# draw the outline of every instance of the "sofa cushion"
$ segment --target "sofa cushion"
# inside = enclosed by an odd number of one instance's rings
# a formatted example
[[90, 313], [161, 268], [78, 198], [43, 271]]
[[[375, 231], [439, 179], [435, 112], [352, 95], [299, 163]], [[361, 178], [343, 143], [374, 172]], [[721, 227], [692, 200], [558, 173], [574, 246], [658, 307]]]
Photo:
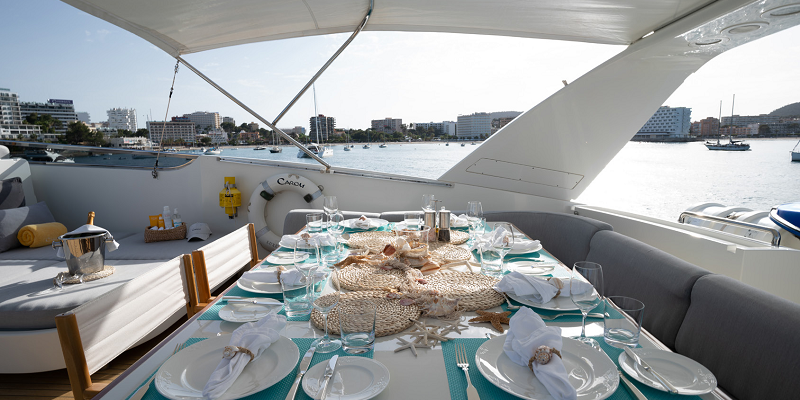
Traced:
[[[323, 212], [323, 210], [313, 209], [296, 209], [291, 211], [285, 216], [283, 231], [283, 235], [294, 234], [301, 230], [306, 224], [306, 214], [318, 212]], [[369, 218], [377, 218], [381, 215], [374, 213], [354, 211], [340, 211], [343, 215], [345, 219], [349, 219], [358, 218], [363, 215]]]
[[712, 371], [723, 389], [739, 400], [772, 399], [797, 399], [800, 392], [800, 362], [797, 357], [800, 352], [797, 336], [800, 331], [800, 305], [752, 287], [725, 276], [713, 274], [701, 277], [694, 285], [691, 295], [691, 304], [678, 334], [675, 347], [678, 352], [699, 362]]
[[25, 206], [25, 196], [22, 181], [18, 176], [13, 178], [7, 179], [0, 181], [0, 209], [11, 209]]
[[17, 236], [20, 229], [26, 225], [55, 222], [54, 218], [44, 201], [31, 206], [4, 210], [0, 210], [0, 253], [21, 246]]
[[613, 229], [609, 224], [589, 218], [563, 213], [514, 211], [484, 212], [487, 222], [510, 222], [534, 240], [540, 240], [544, 249], [571, 268], [576, 261], [584, 261], [589, 252], [590, 242], [596, 232]]
[[710, 272], [639, 241], [612, 231], [602, 231], [595, 234], [591, 242], [591, 248], [586, 260], [601, 264], [603, 268], [604, 282], [604, 296], [628, 296], [642, 301], [645, 306], [642, 325], [667, 346], [674, 349], [676, 336], [689, 306], [692, 287], [697, 280]]
[[105, 256], [106, 260], [168, 260], [183, 254], [190, 254], [195, 250], [208, 244], [217, 238], [225, 235], [218, 235], [214, 234], [207, 240], [195, 240], [189, 241], [185, 239], [146, 243], [144, 240], [144, 231], [129, 235], [122, 239], [117, 239], [119, 246], [118, 250], [112, 251], [106, 250]]

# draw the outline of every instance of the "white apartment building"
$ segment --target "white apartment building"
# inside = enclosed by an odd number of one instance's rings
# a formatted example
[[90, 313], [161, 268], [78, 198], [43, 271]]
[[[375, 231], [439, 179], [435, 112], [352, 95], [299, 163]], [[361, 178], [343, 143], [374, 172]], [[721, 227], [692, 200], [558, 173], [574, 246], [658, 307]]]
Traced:
[[4, 88], [0, 88], [0, 138], [5, 139], [17, 139], [20, 134], [27, 138], [33, 134], [41, 138], [41, 128], [37, 125], [29, 125], [24, 123], [24, 119], [22, 115], [17, 93], [10, 92], [10, 89]]
[[371, 128], [379, 132], [387, 133], [402, 132], [402, 119], [394, 119], [390, 117], [382, 119], [371, 121]]
[[231, 124], [236, 125], [233, 117], [223, 117], [222, 119], [222, 123], [233, 123]]
[[116, 138], [110, 138], [109, 143], [111, 147], [123, 148], [142, 149], [151, 149], [153, 145], [149, 138], [143, 137], [118, 137]]
[[773, 124], [781, 122], [781, 116], [773, 116], [765, 114], [762, 114], [757, 116], [745, 116], [735, 115], [727, 117], [722, 117], [721, 122], [722, 126], [732, 125], [737, 126], [747, 126], [755, 124]]
[[49, 99], [47, 103], [27, 102], [20, 102], [20, 111], [23, 118], [34, 113], [41, 115], [48, 114], [62, 122], [62, 127], [56, 130], [56, 134], [65, 134], [69, 124], [79, 119], [75, 110], [74, 105], [72, 100], [53, 99]]
[[107, 110], [108, 120], [108, 127], [117, 130], [119, 129], [126, 130], [136, 133], [137, 127], [136, 109], [114, 108], [111, 109]]
[[78, 118], [79, 121], [83, 122], [88, 125], [89, 124], [91, 123], [90, 118], [90, 114], [87, 112], [77, 112], [76, 114]]
[[468, 139], [466, 138], [478, 139], [482, 137], [488, 137], [491, 133], [491, 124], [492, 118], [491, 114], [484, 112], [477, 112], [469, 115], [459, 115], [457, 119], [457, 136], [460, 138]]
[[452, 136], [456, 135], [456, 128], [457, 124], [453, 121], [444, 121], [440, 122], [416, 123], [413, 124], [416, 129], [432, 129], [438, 132], [443, 135], [448, 135]]
[[215, 112], [203, 112], [197, 111], [190, 114], [184, 114], [183, 116], [189, 119], [191, 122], [200, 127], [201, 130], [208, 128], [211, 130], [220, 130], [221, 119], [219, 113]]
[[643, 138], [658, 139], [670, 137], [685, 137], [689, 135], [691, 124], [691, 109], [686, 107], [678, 107], [674, 108], [667, 106], [662, 106], [656, 112], [635, 135], [636, 138]]
[[154, 143], [160, 144], [163, 141], [177, 142], [179, 140], [183, 140], [184, 143], [196, 143], [196, 135], [195, 124], [192, 122], [176, 122], [172, 121], [168, 122], [156, 121], [147, 121], [147, 128], [149, 132], [149, 139]]

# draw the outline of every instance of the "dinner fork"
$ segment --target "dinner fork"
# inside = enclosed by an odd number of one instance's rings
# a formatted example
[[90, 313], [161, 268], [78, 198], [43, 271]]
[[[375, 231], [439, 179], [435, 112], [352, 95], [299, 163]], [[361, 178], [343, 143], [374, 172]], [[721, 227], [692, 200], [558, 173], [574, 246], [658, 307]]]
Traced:
[[457, 360], [456, 365], [461, 368], [464, 372], [467, 380], [467, 386], [466, 391], [468, 400], [480, 400], [480, 397], [475, 387], [471, 384], [468, 370], [469, 364], [468, 357], [465, 348], [463, 344], [455, 344], [455, 351]]
[[[550, 315], [540, 315], [540, 317], [544, 320], [553, 320], [560, 317], [565, 316], [581, 316], [581, 314], [571, 313], [558, 313], [560, 314]], [[586, 315], [589, 318], [604, 318], [603, 314], [599, 313], [590, 313]]]
[[[150, 384], [154, 379], [156, 377], [157, 371], [155, 372], [151, 378], [147, 380], [147, 382], [136, 391], [128, 400], [141, 400], [149, 388]], [[178, 343], [173, 351], [173, 355], [180, 351], [186, 347], [186, 343]]]

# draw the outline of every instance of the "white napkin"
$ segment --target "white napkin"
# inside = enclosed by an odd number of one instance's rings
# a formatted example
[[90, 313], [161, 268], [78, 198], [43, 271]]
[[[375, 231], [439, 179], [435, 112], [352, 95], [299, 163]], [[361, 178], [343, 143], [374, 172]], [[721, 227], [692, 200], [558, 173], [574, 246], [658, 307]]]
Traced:
[[[323, 246], [334, 246], [336, 242], [335, 238], [331, 235], [327, 233], [316, 233], [311, 235], [308, 244], [312, 246], [316, 243], [317, 244]], [[294, 248], [295, 244], [297, 240], [301, 240], [301, 244], [306, 245], [300, 235], [284, 235], [281, 239], [279, 243], [280, 247]]]
[[[106, 244], [106, 248], [109, 252], [114, 251], [119, 248], [119, 243], [115, 241], [111, 235], [107, 230], [95, 225], [86, 224], [73, 231], [64, 235], [76, 235], [88, 233], [92, 234], [107, 233], [112, 240], [112, 242]], [[63, 247], [62, 246], [57, 249], [57, 257], [65, 258]]]
[[452, 227], [468, 227], [469, 225], [469, 218], [466, 214], [462, 214], [458, 216], [454, 215], [456, 214], [451, 214], [451, 218], [450, 225]]
[[[277, 278], [277, 271], [256, 270], [254, 271], [248, 271], [243, 273], [241, 278], [255, 282], [278, 283]], [[290, 285], [297, 285], [302, 284], [303, 276], [299, 270], [293, 269], [281, 272], [281, 281]], [[314, 281], [317, 282], [324, 280], [326, 276], [325, 272], [321, 271], [317, 271], [314, 275]]]
[[354, 220], [352, 226], [359, 229], [368, 229], [380, 227], [377, 221], [373, 221], [373, 219], [366, 217], [362, 215], [359, 219]]
[[[549, 280], [530, 275], [526, 275], [516, 271], [513, 271], [504, 276], [494, 287], [498, 291], [515, 294], [536, 303], [543, 304], [552, 300], [555, 296], [559, 289], [555, 285], [555, 280]], [[593, 288], [589, 283], [581, 281], [575, 281], [575, 293], [583, 293]], [[570, 278], [562, 278], [563, 286], [560, 296], [569, 297], [570, 293]]]
[[[544, 345], [561, 351], [562, 345], [561, 328], [554, 326], [547, 327], [543, 320], [531, 308], [521, 307], [510, 320], [509, 328], [503, 348], [506, 355], [515, 363], [528, 369], [528, 362], [538, 347]], [[563, 400], [577, 399], [576, 389], [569, 384], [567, 372], [561, 358], [553, 353], [550, 362], [542, 365], [533, 362], [533, 372], [538, 380], [543, 384], [554, 399]]]
[[528, 253], [540, 247], [540, 240], [532, 240], [516, 238], [512, 246], [512, 251], [523, 253]]
[[[274, 342], [280, 338], [279, 332], [286, 326], [286, 317], [278, 314], [269, 314], [260, 320], [244, 324], [232, 332], [229, 345], [244, 347], [249, 350], [257, 357]], [[203, 390], [203, 397], [209, 399], [216, 399], [221, 397], [233, 384], [250, 360], [250, 356], [238, 352], [232, 359], [222, 358]]]
[[487, 251], [492, 249], [495, 243], [500, 245], [507, 232], [508, 231], [501, 227], [494, 230], [486, 233], [477, 237], [470, 250], [480, 249], [478, 251]]

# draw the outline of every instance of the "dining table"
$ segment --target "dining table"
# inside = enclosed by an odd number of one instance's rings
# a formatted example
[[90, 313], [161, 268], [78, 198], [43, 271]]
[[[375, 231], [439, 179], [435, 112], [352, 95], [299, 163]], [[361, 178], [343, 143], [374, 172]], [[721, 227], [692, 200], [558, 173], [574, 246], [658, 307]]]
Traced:
[[[449, 341], [439, 343], [431, 348], [418, 348], [415, 353], [407, 350], [396, 351], [404, 341], [410, 341], [414, 338], [408, 329], [398, 333], [376, 338], [373, 350], [365, 355], [384, 365], [388, 371], [388, 382], [374, 398], [379, 400], [436, 399], [467, 399], [465, 374], [458, 368], [455, 350], [463, 344], [468, 354], [470, 378], [482, 400], [519, 398], [500, 388], [484, 377], [476, 364], [475, 354], [483, 344], [502, 335], [489, 323], [467, 322], [478, 315], [473, 311], [462, 313], [459, 321], [461, 329], [448, 333]], [[172, 356], [176, 348], [207, 340], [229, 335], [242, 324], [223, 320], [219, 317], [220, 308], [225, 305], [225, 296], [263, 297], [281, 299], [281, 294], [248, 293], [240, 285], [234, 284], [227, 288], [210, 304], [183, 324], [104, 389], [96, 398], [117, 399], [141, 398], [149, 400], [168, 399], [158, 392], [153, 377]], [[298, 366], [312, 340], [323, 336], [324, 332], [316, 327], [309, 318], [289, 318], [280, 335], [293, 341], [298, 347], [298, 359], [293, 369], [281, 382], [244, 398], [251, 399], [284, 399], [299, 370]], [[572, 269], [550, 254], [545, 247], [533, 253], [507, 255], [505, 259], [510, 270], [522, 261], [526, 266], [538, 261], [553, 268], [544, 276], [569, 277]], [[607, 345], [603, 340], [603, 319], [595, 317], [586, 319], [586, 336], [595, 338], [599, 344], [598, 357], [607, 357], [617, 366], [621, 350]], [[582, 320], [580, 312], [573, 311], [564, 316], [545, 321], [547, 325], [560, 327], [563, 337], [580, 337]], [[646, 386], [623, 373], [649, 400], [682, 398], [725, 399], [725, 395], [717, 390], [698, 396], [677, 396]], [[608, 393], [602, 395], [612, 399], [636, 399], [623, 382], [611, 376], [605, 376]], [[644, 349], [671, 350], [643, 328], [638, 345]], [[333, 353], [315, 354], [309, 369], [320, 363], [324, 364], [334, 354], [346, 356], [341, 349]], [[419, 320], [430, 326], [444, 326], [454, 322], [424, 317]], [[530, 307], [544, 317], [555, 315], [556, 311]], [[275, 268], [266, 257], [255, 269]], [[550, 395], [546, 392], [530, 394], [529, 398], [550, 399]], [[501, 312], [509, 310], [507, 303], [486, 311]], [[322, 293], [331, 292], [331, 281], [323, 281]], [[533, 240], [519, 230], [515, 228], [515, 235], [524, 240]], [[300, 386], [296, 399], [309, 399]], [[480, 261], [473, 250], [472, 265], [480, 266]], [[377, 229], [393, 230], [393, 223]], [[526, 306], [513, 300], [508, 301], [514, 306]], [[460, 245], [468, 248], [471, 241]], [[282, 248], [277, 250], [288, 251], [292, 249]]]

